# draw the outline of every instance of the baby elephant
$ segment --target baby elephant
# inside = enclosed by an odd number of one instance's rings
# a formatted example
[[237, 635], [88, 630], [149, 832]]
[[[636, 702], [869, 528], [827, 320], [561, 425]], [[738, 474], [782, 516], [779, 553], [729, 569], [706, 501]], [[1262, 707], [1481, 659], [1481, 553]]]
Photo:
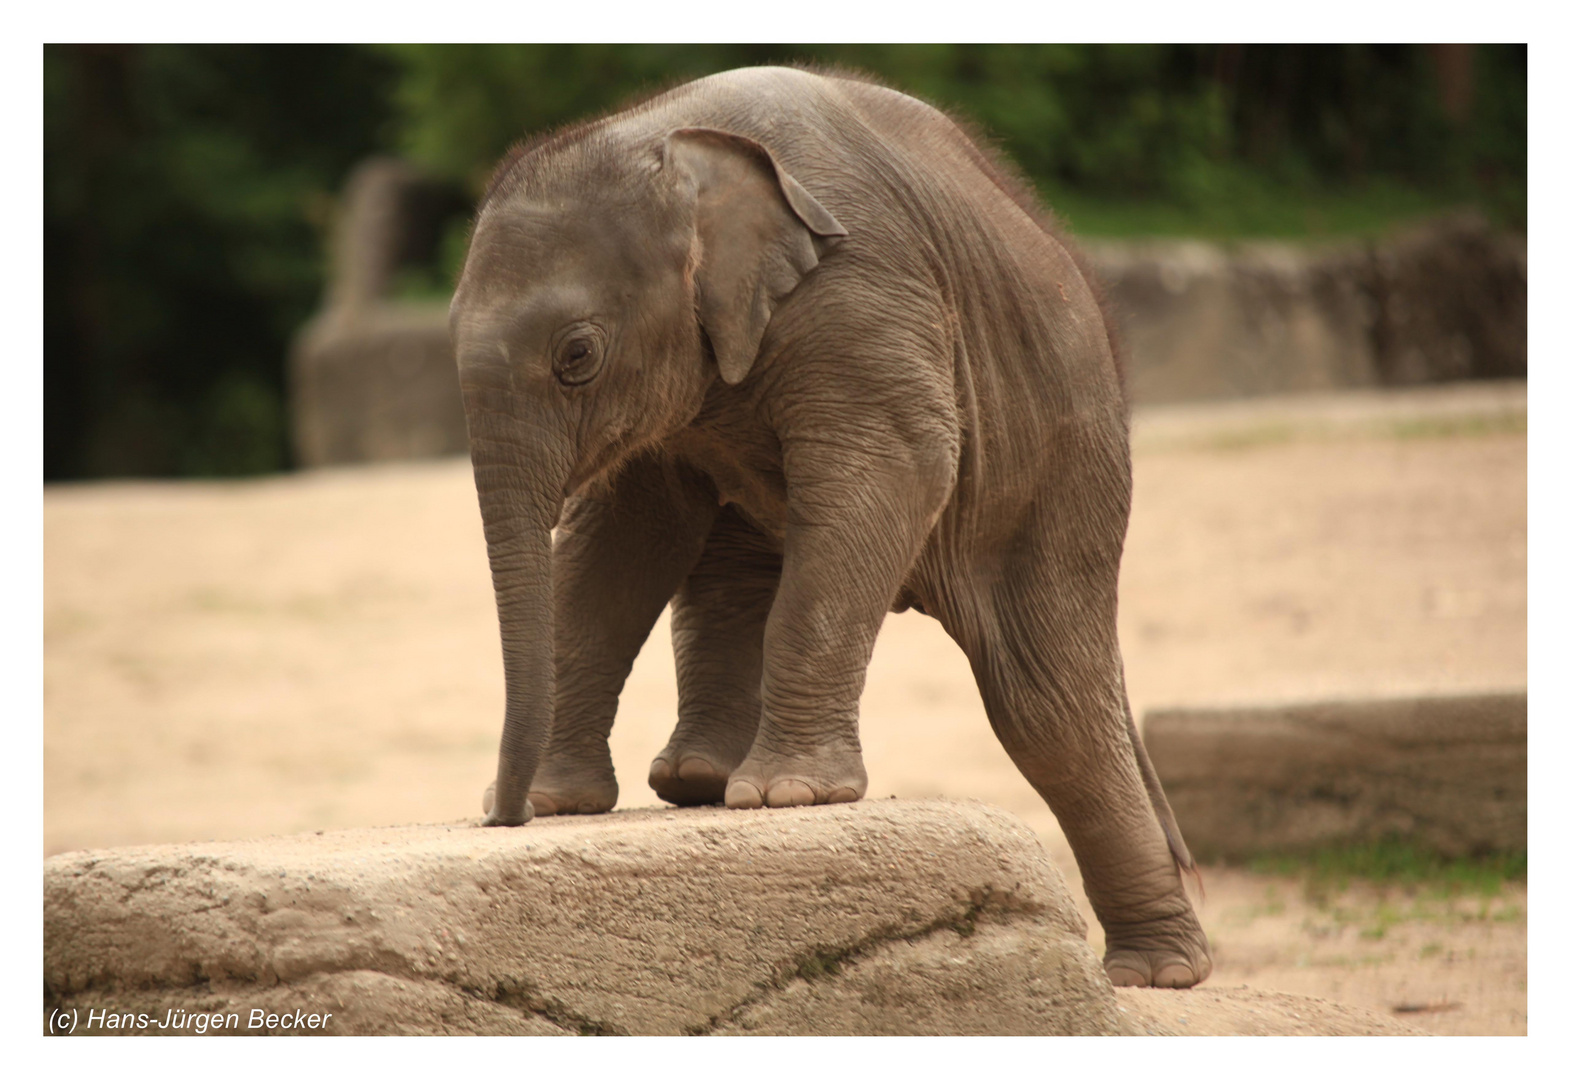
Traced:
[[607, 742], [624, 679], [659, 614], [670, 602], [680, 696], [678, 724], [648, 778], [668, 802], [754, 808], [855, 801], [866, 792], [857, 705], [883, 616], [910, 607], [936, 618], [970, 658], [994, 732], [1065, 828], [1107, 939], [1106, 968], [1115, 984], [1189, 987], [1210, 974], [1210, 953], [1178, 872], [1193, 865], [1128, 710], [1116, 627], [1117, 583], [1131, 495], [1127, 410], [1107, 324], [1088, 271], [1017, 181], [945, 116], [922, 102], [862, 80], [765, 67], [696, 80], [627, 111], [526, 144], [502, 162], [482, 203], [450, 316], [503, 641], [507, 699], [497, 776], [484, 823], [521, 826], [535, 814], [607, 812], [618, 798]]

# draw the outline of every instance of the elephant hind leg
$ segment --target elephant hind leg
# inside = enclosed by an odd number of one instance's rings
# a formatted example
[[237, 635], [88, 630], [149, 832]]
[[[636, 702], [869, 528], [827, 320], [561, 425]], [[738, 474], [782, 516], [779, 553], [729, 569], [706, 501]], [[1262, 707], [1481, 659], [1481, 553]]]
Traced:
[[1014, 564], [1007, 576], [982, 593], [978, 605], [952, 629], [972, 663], [991, 724], [1016, 765], [1046, 801], [1066, 833], [1082, 873], [1086, 893], [1106, 933], [1105, 968], [1116, 985], [1187, 987], [1206, 979], [1212, 968], [1209, 945], [1185, 892], [1178, 868], [1194, 866], [1129, 715], [1116, 632], [1116, 567], [1099, 583], [1081, 562], [1072, 573], [1047, 554]]
[[764, 630], [780, 576], [781, 559], [759, 532], [728, 507], [717, 519], [697, 565], [673, 598], [671, 624], [678, 679], [679, 720], [668, 743], [651, 764], [648, 783], [661, 799], [680, 806], [722, 803], [730, 774], [746, 755], [753, 742], [760, 718]]
[[1184, 840], [1160, 780], [1150, 759], [1128, 704], [1126, 695], [1124, 709], [1127, 730], [1153, 810], [1156, 814], [1175, 864], [1180, 871], [1194, 875], [1197, 884], [1201, 883], [1199, 870]]

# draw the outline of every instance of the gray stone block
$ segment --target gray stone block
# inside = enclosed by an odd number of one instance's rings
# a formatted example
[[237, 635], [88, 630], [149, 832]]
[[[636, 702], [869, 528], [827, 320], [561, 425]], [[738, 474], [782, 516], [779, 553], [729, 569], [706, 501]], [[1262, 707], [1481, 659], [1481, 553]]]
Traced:
[[330, 277], [322, 309], [296, 336], [288, 361], [294, 445], [297, 462], [307, 467], [468, 453], [467, 432], [448, 329], [446, 303], [400, 301], [389, 296], [396, 272], [423, 246], [430, 246], [440, 204], [453, 195], [397, 159], [373, 158], [359, 165], [347, 184], [333, 238]]
[[1303, 851], [1322, 846], [1399, 837], [1449, 856], [1527, 849], [1527, 700], [1524, 692], [1301, 704], [1252, 708], [1150, 710], [1144, 720], [1145, 743], [1191, 850], [1200, 859], [1244, 859], [1261, 853]]
[[371, 829], [247, 841], [128, 848], [57, 855], [44, 863], [45, 1017], [64, 1009], [82, 1026], [91, 1015], [238, 1015], [242, 1034], [253, 1012], [333, 1016], [309, 1033], [679, 1033], [1114, 1034], [1121, 1030], [1114, 992], [1086, 942], [1084, 922], [1038, 838], [1016, 818], [978, 803], [887, 801], [751, 813], [718, 809], [630, 811], [588, 818], [545, 818], [519, 829], [482, 829], [469, 824]]
[[1286, 244], [1252, 244], [1229, 249], [1199, 241], [1093, 245], [1093, 260], [1106, 285], [1125, 345], [1126, 366], [1133, 399], [1138, 403], [1256, 396], [1376, 385], [1379, 376], [1369, 332], [1376, 315], [1362, 287], [1340, 259]]
[[291, 385], [296, 456], [301, 465], [319, 466], [468, 454], [467, 430], [444, 306], [380, 303], [350, 312], [336, 309], [326, 311], [301, 331], [291, 358]]
[[1306, 245], [1255, 242], [1225, 246], [1194, 241], [1093, 242], [1085, 245], [1108, 291], [1124, 341], [1129, 381], [1136, 404], [1244, 397], [1376, 386], [1402, 386], [1470, 379], [1526, 377], [1526, 238], [1496, 231], [1480, 216], [1463, 214], [1434, 221], [1380, 241]]

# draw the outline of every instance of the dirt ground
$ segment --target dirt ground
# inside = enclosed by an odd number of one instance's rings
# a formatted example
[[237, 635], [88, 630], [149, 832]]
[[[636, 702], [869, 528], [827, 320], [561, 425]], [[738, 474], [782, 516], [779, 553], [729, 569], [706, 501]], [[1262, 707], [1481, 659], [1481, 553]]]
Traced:
[[[86, 847], [221, 838], [474, 816], [494, 766], [502, 699], [499, 647], [480, 522], [467, 461], [453, 459], [223, 483], [123, 483], [48, 487], [44, 495], [44, 854]], [[1134, 509], [1122, 579], [1121, 627], [1129, 691], [1137, 716], [1151, 706], [1521, 687], [1526, 684], [1527, 455], [1525, 386], [1493, 385], [1144, 410], [1136, 415]], [[1498, 896], [1443, 899], [1364, 884], [1312, 898], [1301, 880], [1207, 865], [1200, 913], [1216, 949], [1211, 986], [1290, 991], [1375, 1009], [1436, 1033], [1526, 1033], [1526, 887], [1508, 883]], [[868, 677], [861, 715], [871, 797], [976, 797], [1017, 813], [1041, 833], [1078, 894], [1074, 861], [1052, 817], [992, 737], [965, 659], [931, 619], [911, 612], [887, 619]], [[612, 742], [625, 808], [658, 804], [643, 778], [674, 722], [676, 695], [668, 629], [662, 619], [628, 681]]]

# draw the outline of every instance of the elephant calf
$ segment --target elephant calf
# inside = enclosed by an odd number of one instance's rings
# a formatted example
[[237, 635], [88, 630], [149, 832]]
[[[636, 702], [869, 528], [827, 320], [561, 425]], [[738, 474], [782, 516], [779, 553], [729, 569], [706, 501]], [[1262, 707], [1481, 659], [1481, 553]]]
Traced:
[[606, 812], [619, 794], [607, 743], [623, 681], [660, 612], [670, 602], [680, 696], [678, 724], [648, 779], [668, 802], [754, 808], [854, 801], [867, 790], [858, 734], [858, 701], [884, 614], [912, 607], [937, 619], [968, 655], [997, 737], [1064, 826], [1107, 939], [1106, 967], [1115, 984], [1190, 987], [1210, 973], [1209, 947], [1180, 881], [1191, 860], [1129, 713], [1115, 623], [1118, 573], [1132, 493], [1127, 412], [1107, 323], [1086, 271], [1017, 183], [939, 111], [878, 84], [764, 67], [705, 77], [627, 111], [526, 144], [501, 164], [482, 203], [450, 315], [504, 647], [506, 706], [497, 779], [486, 800], [486, 825], [522, 825], [535, 814]]

